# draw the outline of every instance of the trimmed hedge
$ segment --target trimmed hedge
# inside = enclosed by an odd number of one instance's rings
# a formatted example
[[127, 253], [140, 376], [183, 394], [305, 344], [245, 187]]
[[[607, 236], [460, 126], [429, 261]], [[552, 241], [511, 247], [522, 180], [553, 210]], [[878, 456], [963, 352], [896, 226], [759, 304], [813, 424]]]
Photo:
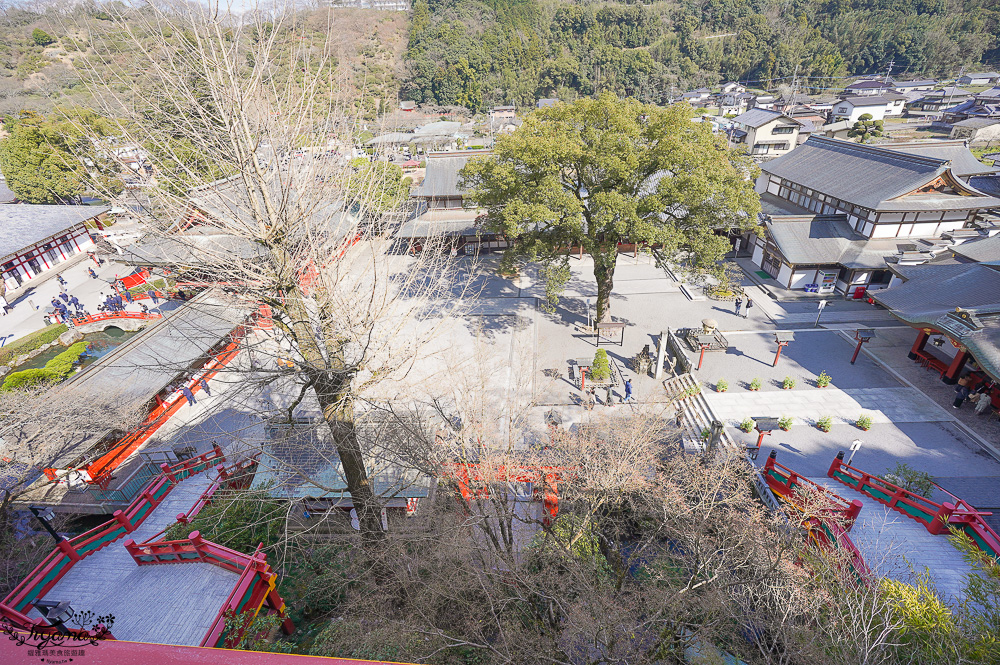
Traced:
[[87, 349], [89, 342], [79, 342], [72, 345], [66, 350], [49, 360], [43, 368], [34, 368], [12, 373], [7, 376], [0, 391], [7, 391], [47, 383], [56, 383], [65, 379], [71, 374], [75, 365], [79, 358]]
[[25, 354], [57, 339], [60, 335], [69, 329], [65, 324], [54, 324], [30, 334], [9, 344], [0, 349], [0, 364], [4, 364], [21, 355]]

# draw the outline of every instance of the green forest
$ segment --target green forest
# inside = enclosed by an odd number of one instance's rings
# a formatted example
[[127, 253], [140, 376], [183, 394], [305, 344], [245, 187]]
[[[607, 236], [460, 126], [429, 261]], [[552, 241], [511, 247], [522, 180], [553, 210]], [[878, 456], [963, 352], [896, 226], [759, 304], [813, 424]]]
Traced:
[[691, 0], [642, 4], [548, 0], [413, 0], [402, 96], [415, 101], [480, 108], [498, 103], [532, 104], [539, 97], [570, 99], [606, 91], [660, 104], [691, 88], [731, 80], [749, 81], [752, 87], [772, 88], [797, 76], [800, 89], [816, 92], [839, 87], [837, 78], [887, 72], [891, 62], [893, 76], [956, 76], [961, 66], [970, 72], [1000, 61], [1000, 5], [993, 0]]

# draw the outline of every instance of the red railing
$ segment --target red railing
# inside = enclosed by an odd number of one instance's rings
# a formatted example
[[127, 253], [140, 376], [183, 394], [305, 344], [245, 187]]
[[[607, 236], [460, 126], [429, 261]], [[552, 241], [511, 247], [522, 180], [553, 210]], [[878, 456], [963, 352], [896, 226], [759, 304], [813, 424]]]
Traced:
[[[863, 504], [857, 500], [849, 502], [842, 497], [776, 462], [776, 451], [771, 451], [765, 464], [763, 475], [771, 491], [805, 514], [801, 525], [807, 530], [810, 540], [820, 547], [827, 549], [838, 549], [846, 553], [848, 565], [861, 585], [867, 585], [872, 575], [861, 553], [848, 534], [861, 511]], [[808, 495], [818, 498], [817, 506], [809, 506]]]
[[113, 518], [92, 529], [69, 540], [63, 540], [2, 602], [20, 612], [30, 611], [35, 600], [45, 596], [76, 562], [89, 556], [138, 528], [151, 513], [164, 499], [179, 481], [203, 471], [214, 463], [225, 459], [222, 451], [216, 444], [212, 450], [172, 466], [161, 465], [163, 472], [152, 479], [143, 492], [133, 500], [126, 509], [115, 511]]
[[162, 314], [154, 312], [145, 313], [124, 311], [125, 312], [106, 312], [79, 317], [70, 318], [74, 326], [80, 326], [100, 321], [119, 319], [134, 319], [145, 320], [162, 318]]
[[923, 524], [931, 534], [950, 533], [948, 526], [952, 526], [963, 532], [973, 540], [980, 549], [991, 556], [1000, 558], [1000, 537], [982, 518], [993, 513], [976, 510], [971, 504], [947, 492], [956, 501], [941, 504], [909, 491], [879, 477], [843, 463], [842, 451], [833, 462], [828, 472], [829, 476], [871, 497], [877, 501]]
[[[118, 444], [101, 457], [88, 465], [87, 470], [94, 483], [105, 489], [112, 473], [117, 466], [142, 445], [186, 403], [186, 399], [180, 394], [157, 405], [140, 426], [121, 439]], [[223, 369], [238, 355], [241, 344], [249, 329], [245, 324], [239, 326], [230, 333], [229, 342], [202, 367], [200, 373], [190, 379], [187, 386], [193, 394], [202, 391], [200, 379], [207, 381], [215, 376]], [[55, 469], [45, 471], [50, 478], [55, 478]]]

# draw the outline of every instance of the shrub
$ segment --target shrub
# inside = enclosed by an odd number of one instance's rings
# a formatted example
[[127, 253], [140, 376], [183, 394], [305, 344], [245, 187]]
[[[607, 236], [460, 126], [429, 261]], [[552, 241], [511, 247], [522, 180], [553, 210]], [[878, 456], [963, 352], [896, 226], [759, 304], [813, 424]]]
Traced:
[[597, 349], [590, 371], [590, 378], [594, 381], [606, 381], [610, 379], [611, 375], [611, 370], [606, 350], [602, 349]]
[[832, 426], [832, 418], [829, 416], [823, 416], [818, 419], [816, 424], [817, 428], [825, 432], [829, 432]]
[[792, 426], [793, 422], [792, 418], [787, 416], [782, 416], [778, 421], [779, 427], [783, 430], [788, 430]]
[[703, 428], [700, 433], [700, 436], [702, 440], [707, 440], [710, 438], [711, 434], [711, 430], [707, 428]]
[[756, 424], [754, 420], [750, 418], [745, 418], [738, 426], [741, 430], [747, 433], [753, 430]]
[[904, 463], [898, 463], [894, 469], [883, 476], [884, 479], [906, 490], [928, 498], [930, 497], [934, 487], [934, 483], [931, 476], [926, 472], [917, 470]]
[[0, 349], [0, 363], [6, 363], [21, 355], [25, 354], [57, 339], [60, 335], [68, 330], [66, 324], [54, 324], [19, 339]]
[[796, 381], [787, 375], [782, 382], [782, 387], [785, 389], [792, 389], [796, 385]]
[[723, 379], [719, 379], [716, 384], [716, 390], [719, 392], [725, 392], [728, 388], [728, 382]]
[[827, 387], [831, 381], [831, 377], [823, 370], [816, 380], [817, 387]]
[[859, 428], [863, 430], [868, 430], [871, 426], [873, 421], [871, 416], [866, 414], [861, 414], [857, 419], [855, 424]]
[[32, 32], [32, 39], [36, 45], [44, 47], [55, 42], [56, 39], [40, 28], [35, 28]]
[[47, 362], [44, 368], [34, 368], [11, 373], [6, 378], [0, 390], [5, 391], [47, 383], [55, 383], [63, 380], [71, 374], [77, 360], [86, 350], [89, 345], [89, 342], [80, 342], [73, 345]]
[[750, 383], [750, 389], [755, 391], [761, 389], [762, 382], [760, 378], [754, 378]]

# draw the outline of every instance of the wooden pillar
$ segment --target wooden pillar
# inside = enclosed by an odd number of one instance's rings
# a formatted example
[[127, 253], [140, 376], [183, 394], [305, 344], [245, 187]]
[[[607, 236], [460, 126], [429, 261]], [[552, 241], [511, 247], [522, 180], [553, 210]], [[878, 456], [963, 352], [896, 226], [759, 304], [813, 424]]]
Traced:
[[78, 554], [72, 544], [67, 540], [61, 540], [58, 544], [58, 549], [68, 556], [73, 562], [80, 561], [82, 557]]
[[943, 382], [950, 385], [956, 384], [961, 373], [970, 355], [968, 351], [958, 351], [951, 364], [942, 377]]
[[116, 510], [113, 514], [114, 519], [125, 529], [127, 533], [131, 533], [135, 528], [130, 522], [125, 514], [122, 510]]
[[918, 357], [917, 353], [923, 350], [929, 338], [929, 334], [920, 329], [908, 356], [911, 359], [915, 359]]

